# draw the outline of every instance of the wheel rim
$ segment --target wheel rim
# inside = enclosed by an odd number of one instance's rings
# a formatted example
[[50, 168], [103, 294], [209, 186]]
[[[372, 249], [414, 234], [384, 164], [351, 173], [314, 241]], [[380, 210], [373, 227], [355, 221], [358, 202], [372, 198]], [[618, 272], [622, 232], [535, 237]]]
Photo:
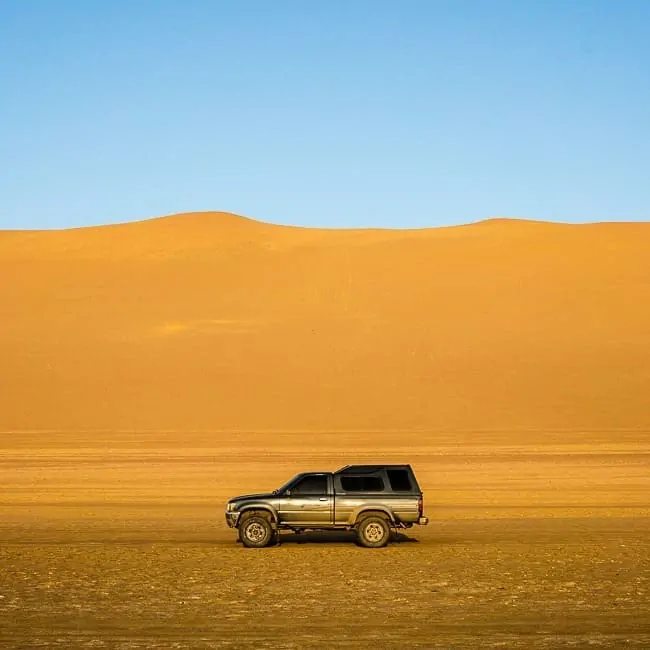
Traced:
[[376, 543], [382, 541], [385, 535], [385, 530], [380, 524], [375, 522], [371, 522], [365, 527], [364, 531], [364, 535], [367, 540], [372, 543]]
[[252, 542], [256, 543], [260, 543], [265, 539], [266, 535], [266, 531], [264, 527], [260, 523], [256, 522], [252, 522], [246, 526], [245, 531], [245, 535], [246, 539]]

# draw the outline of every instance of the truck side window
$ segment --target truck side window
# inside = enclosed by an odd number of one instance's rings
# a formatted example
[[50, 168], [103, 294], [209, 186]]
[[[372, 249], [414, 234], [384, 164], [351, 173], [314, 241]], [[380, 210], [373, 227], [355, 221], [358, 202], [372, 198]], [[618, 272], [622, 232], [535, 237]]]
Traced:
[[410, 492], [412, 488], [410, 481], [408, 472], [405, 470], [387, 470], [388, 477], [392, 490], [396, 492]]
[[301, 480], [294, 486], [290, 489], [292, 494], [309, 494], [326, 495], [328, 491], [328, 482], [326, 476], [307, 476]]
[[343, 475], [340, 480], [342, 488], [345, 492], [382, 492], [384, 488], [383, 480], [378, 476], [347, 476]]

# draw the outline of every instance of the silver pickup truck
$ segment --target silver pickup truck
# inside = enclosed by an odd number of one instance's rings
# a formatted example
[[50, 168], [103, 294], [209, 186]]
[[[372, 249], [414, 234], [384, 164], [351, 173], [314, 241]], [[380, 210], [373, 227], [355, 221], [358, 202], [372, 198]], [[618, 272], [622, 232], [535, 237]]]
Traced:
[[360, 545], [376, 549], [385, 546], [390, 540], [391, 528], [410, 528], [415, 524], [428, 525], [428, 518], [423, 515], [423, 495], [410, 465], [348, 465], [334, 472], [314, 472], [298, 474], [282, 487], [270, 493], [245, 495], [232, 498], [227, 503], [225, 516], [227, 525], [238, 530], [240, 540], [246, 547], [263, 548], [279, 537], [279, 530], [290, 530], [297, 533], [307, 530], [354, 530]]

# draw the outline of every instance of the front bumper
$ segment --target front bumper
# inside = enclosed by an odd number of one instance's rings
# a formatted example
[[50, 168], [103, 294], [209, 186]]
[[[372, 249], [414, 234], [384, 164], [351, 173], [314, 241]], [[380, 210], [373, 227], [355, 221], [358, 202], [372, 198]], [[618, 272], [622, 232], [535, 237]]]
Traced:
[[239, 514], [238, 512], [226, 512], [225, 514], [226, 524], [231, 528], [235, 528], [237, 525]]
[[429, 522], [429, 518], [424, 516], [420, 516], [418, 519], [418, 525], [427, 525]]

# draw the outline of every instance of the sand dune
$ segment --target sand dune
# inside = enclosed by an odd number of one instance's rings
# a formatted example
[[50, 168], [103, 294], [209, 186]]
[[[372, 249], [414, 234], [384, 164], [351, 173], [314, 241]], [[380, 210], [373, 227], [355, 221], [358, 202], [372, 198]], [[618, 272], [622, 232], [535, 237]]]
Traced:
[[0, 232], [0, 431], [51, 430], [103, 430], [410, 431], [553, 431], [648, 430], [650, 426], [650, 223], [571, 225], [497, 219], [459, 227], [416, 230], [321, 230], [275, 226], [220, 212], [170, 216], [132, 224], [68, 230]]

